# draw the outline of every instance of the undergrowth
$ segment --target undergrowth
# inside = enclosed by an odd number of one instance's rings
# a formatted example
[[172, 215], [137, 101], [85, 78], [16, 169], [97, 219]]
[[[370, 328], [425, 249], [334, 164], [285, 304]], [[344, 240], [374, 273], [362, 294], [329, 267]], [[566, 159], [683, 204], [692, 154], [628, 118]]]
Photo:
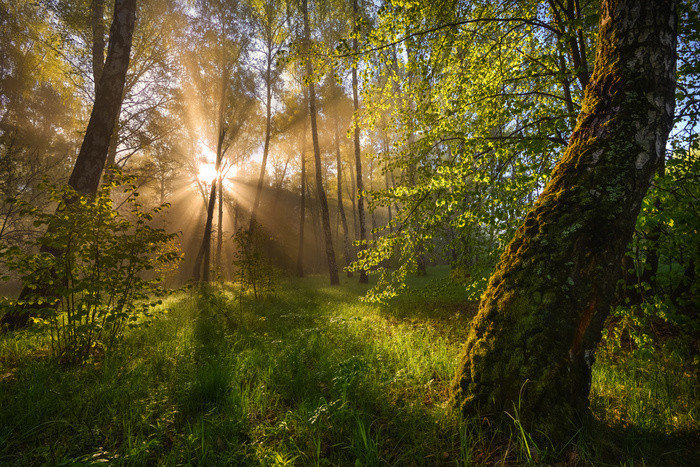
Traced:
[[535, 445], [527, 433], [520, 432], [516, 415], [510, 431], [494, 435], [477, 420], [460, 421], [448, 404], [449, 387], [475, 306], [458, 287], [449, 284], [445, 269], [434, 269], [428, 277], [412, 279], [407, 294], [383, 306], [364, 304], [357, 299], [367, 288], [351, 282], [335, 288], [326, 286], [326, 277], [282, 281], [275, 295], [259, 300], [242, 297], [231, 284], [174, 295], [162, 304], [165, 314], [149, 327], [130, 331], [115, 352], [81, 366], [60, 365], [46, 353], [46, 340], [27, 331], [0, 337], [0, 464], [49, 464], [108, 461], [116, 464], [295, 465], [368, 465], [391, 464], [467, 465], [489, 463], [585, 462], [604, 463], [686, 464], [697, 449], [697, 379], [678, 361], [663, 375], [638, 359], [599, 360], [595, 367], [592, 407], [595, 416], [578, 443], [563, 451]]

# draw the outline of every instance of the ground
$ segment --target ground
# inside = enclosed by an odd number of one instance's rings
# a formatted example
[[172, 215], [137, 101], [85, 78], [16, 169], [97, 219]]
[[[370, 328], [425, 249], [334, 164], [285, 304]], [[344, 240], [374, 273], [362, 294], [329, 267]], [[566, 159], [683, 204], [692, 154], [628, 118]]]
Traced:
[[48, 464], [109, 461], [114, 463], [314, 465], [445, 464], [552, 462], [686, 464], [698, 456], [698, 382], [673, 358], [651, 362], [600, 357], [594, 368], [591, 425], [584, 428], [577, 442], [558, 450], [542, 444], [534, 445], [527, 433], [520, 432], [516, 416], [511, 431], [493, 435], [475, 420], [461, 421], [449, 402], [449, 388], [476, 304], [467, 302], [465, 292], [449, 282], [447, 268], [435, 268], [425, 277], [411, 279], [407, 294], [382, 307], [358, 301], [367, 287], [345, 278], [342, 287], [327, 287], [327, 277], [281, 280], [274, 295], [257, 302], [237, 295], [231, 285], [219, 286], [202, 295], [191, 289], [176, 293], [163, 304], [164, 313], [151, 326], [130, 331], [121, 347], [82, 366], [64, 366], [47, 357], [43, 337], [29, 333], [8, 334], [0, 338], [0, 464]]

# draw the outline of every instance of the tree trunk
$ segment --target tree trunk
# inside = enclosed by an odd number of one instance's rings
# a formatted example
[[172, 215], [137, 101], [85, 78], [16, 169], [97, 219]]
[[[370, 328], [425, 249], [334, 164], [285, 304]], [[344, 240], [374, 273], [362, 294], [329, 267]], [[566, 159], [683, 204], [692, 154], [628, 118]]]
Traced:
[[354, 173], [356, 173], [353, 166], [351, 162], [350, 167], [352, 173], [350, 175], [350, 191], [349, 196], [351, 201], [353, 218], [353, 237], [356, 241], [359, 237], [358, 225], [357, 220], [356, 198], [357, 194], [356, 188], [355, 177]]
[[464, 415], [506, 420], [503, 411], [518, 415], [523, 426], [534, 434], [543, 433], [557, 444], [566, 441], [580, 418], [587, 414], [593, 352], [600, 338], [604, 318], [608, 315], [625, 248], [630, 239], [643, 198], [663, 156], [674, 112], [676, 18], [674, 1], [627, 0], [603, 0], [595, 67], [584, 97], [582, 109], [568, 145], [549, 182], [509, 244], [489, 282], [467, 340], [454, 386], [455, 397]]
[[212, 182], [209, 199], [207, 207], [207, 216], [202, 241], [195, 261], [195, 265], [193, 273], [193, 278], [195, 282], [209, 282], [210, 278], [210, 250], [212, 227], [213, 223], [214, 209], [216, 201], [217, 183], [216, 177]]
[[[105, 164], [109, 142], [119, 112], [129, 60], [136, 15], [136, 0], [115, 0], [114, 15], [111, 27], [107, 57], [99, 77], [99, 84], [96, 88], [95, 99], [90, 118], [82, 144], [69, 180], [68, 185], [81, 195], [94, 195], [97, 190]], [[25, 327], [32, 313], [30, 307], [25, 307], [15, 313], [6, 313], [0, 321], [0, 326], [5, 325], [11, 329]], [[20, 301], [38, 293], [24, 287], [19, 296]], [[53, 247], [42, 246], [41, 251], [55, 255], [62, 254]], [[43, 292], [50, 296], [50, 291], [47, 287]], [[49, 232], [53, 227], [49, 226]]]
[[277, 219], [279, 215], [278, 208], [279, 199], [283, 191], [283, 186], [290, 160], [291, 160], [291, 155], [288, 155], [282, 173], [281, 177], [278, 183], [276, 183], [276, 187], [271, 207], [269, 212], [274, 216], [273, 218]]
[[111, 27], [107, 57], [101, 74], [94, 105], [81, 148], [69, 180], [69, 185], [81, 194], [91, 195], [96, 192], [105, 164], [110, 138], [118, 117], [128, 65], [135, 20], [136, 0], [115, 0], [114, 17]]
[[115, 123], [114, 129], [110, 138], [110, 142], [108, 147], [106, 163], [105, 166], [110, 167], [117, 164], [116, 158], [119, 141], [120, 126], [119, 122], [119, 118], [121, 111], [121, 102], [119, 108], [117, 112], [117, 120]]
[[[390, 232], [393, 232], [392, 222], [393, 218], [392, 211], [392, 205], [390, 200], [387, 205], [388, 221]], [[391, 189], [389, 182], [389, 172], [388, 169], [385, 173], [385, 188], [387, 192]]]
[[97, 93], [97, 89], [104, 66], [104, 50], [105, 46], [104, 31], [104, 0], [91, 0], [91, 20], [92, 42], [92, 64], [95, 93]]
[[[358, 255], [362, 256], [362, 251], [366, 249], [366, 245], [367, 237], [365, 225], [365, 219], [362, 170], [359, 121], [359, 101], [358, 88], [357, 67], [355, 64], [352, 68], [352, 83], [353, 97], [354, 119], [354, 144], [357, 190], [357, 206], [359, 229], [359, 238], [360, 242]], [[353, 0], [353, 25], [355, 30], [357, 29], [358, 5], [357, 0]], [[359, 283], [368, 283], [367, 272], [363, 269], [359, 269]], [[357, 38], [353, 36], [353, 50], [356, 55], [359, 50]]]
[[318, 195], [321, 211], [321, 218], [325, 243], [325, 248], [331, 285], [335, 285], [339, 284], [339, 278], [333, 246], [327, 199], [323, 183], [321, 157], [318, 135], [316, 115], [316, 101], [312, 62], [309, 55], [310, 51], [310, 31], [307, 0], [302, 0], [302, 4], [304, 20], [304, 41], [306, 56], [306, 73], [308, 81], [309, 103], [309, 107], [312, 137], [315, 165], [315, 175]]
[[[222, 180], [218, 174], [212, 181], [207, 208], [207, 215], [204, 232], [201, 245], [196, 258], [193, 274], [193, 278], [195, 282], [210, 282], [210, 261], [212, 228], [217, 191], [217, 181]], [[226, 98], [226, 85], [227, 77], [223, 76], [222, 83], [218, 121], [218, 130], [217, 145], [215, 165], [215, 173], [220, 174], [221, 165], [223, 157], [223, 145], [225, 136], [224, 121], [224, 105]]]
[[266, 84], [266, 121], [265, 138], [260, 172], [254, 200], [251, 212], [249, 231], [253, 233], [256, 226], [256, 217], [259, 206], [262, 191], [264, 182], [264, 178], [271, 136], [271, 111], [272, 87], [271, 66], [272, 66], [271, 45], [268, 44], [267, 65], [265, 78]]
[[233, 206], [233, 232], [236, 233], [238, 229], [239, 206], [238, 202], [234, 201]]
[[[373, 208], [370, 213], [371, 229], [372, 241], [376, 243], [377, 237], [377, 225], [375, 211]], [[374, 164], [369, 164], [369, 193], [373, 193], [374, 188], [373, 184], [373, 180]]]
[[[311, 224], [314, 241], [313, 243], [316, 247], [313, 252], [320, 251], [321, 241], [319, 233], [319, 206], [318, 199], [314, 196], [312, 196], [312, 188], [308, 184], [306, 196], [309, 204], [309, 208], [311, 219]], [[319, 264], [319, 255], [315, 253], [312, 257], [312, 272], [318, 272], [322, 269], [322, 265]]]
[[[349, 238], [349, 232], [347, 220], [343, 204], [342, 185], [343, 185], [342, 168], [338, 123], [336, 118], [335, 125], [335, 138], [336, 152], [337, 174], [338, 213], [342, 225], [343, 231], [345, 264], [347, 268], [352, 261], [351, 256], [351, 250]], [[347, 277], [352, 277], [352, 273], [348, 268], [347, 273]]]
[[219, 277], [223, 277], [222, 270], [222, 257], [223, 235], [223, 181], [221, 173], [218, 178], [218, 211], [217, 234], [217, 242], [215, 264], [215, 271]]
[[300, 200], [300, 214], [299, 237], [299, 241], [297, 263], [297, 274], [300, 278], [304, 276], [303, 262], [304, 254], [304, 235], [305, 225], [306, 203], [306, 164], [305, 145], [306, 131], [304, 131], [301, 153], [301, 177]]

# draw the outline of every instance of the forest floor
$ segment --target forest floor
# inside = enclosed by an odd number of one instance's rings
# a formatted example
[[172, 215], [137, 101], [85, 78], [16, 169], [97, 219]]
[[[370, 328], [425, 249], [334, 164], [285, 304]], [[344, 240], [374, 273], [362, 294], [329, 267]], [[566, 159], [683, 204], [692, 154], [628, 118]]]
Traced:
[[282, 280], [274, 296], [258, 301], [238, 297], [231, 286], [218, 286], [204, 294], [188, 291], [175, 294], [162, 305], [165, 312], [151, 326], [130, 331], [121, 347], [82, 366], [63, 366], [47, 356], [45, 338], [31, 333], [15, 333], [0, 337], [0, 464], [120, 463], [298, 465], [439, 465], [550, 462], [562, 460], [568, 463], [688, 465], [698, 461], [698, 381], [678, 359], [662, 355], [646, 360], [636, 357], [599, 358], [594, 368], [592, 396], [593, 422], [583, 430], [576, 444], [557, 450], [520, 435], [514, 423], [511, 431], [488, 437], [477, 422], [461, 422], [448, 403], [451, 380], [476, 304], [467, 302], [461, 288], [450, 283], [447, 269], [433, 268], [427, 277], [411, 279], [407, 293], [382, 307], [358, 301], [367, 287], [345, 278], [341, 287], [329, 287], [325, 277]]

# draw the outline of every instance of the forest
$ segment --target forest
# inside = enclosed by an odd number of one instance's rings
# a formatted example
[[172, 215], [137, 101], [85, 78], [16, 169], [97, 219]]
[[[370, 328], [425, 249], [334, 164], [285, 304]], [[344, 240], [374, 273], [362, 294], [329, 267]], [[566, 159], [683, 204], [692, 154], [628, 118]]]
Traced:
[[700, 458], [700, 5], [687, 0], [0, 0], [0, 465], [8, 465], [582, 465], [695, 465]]

